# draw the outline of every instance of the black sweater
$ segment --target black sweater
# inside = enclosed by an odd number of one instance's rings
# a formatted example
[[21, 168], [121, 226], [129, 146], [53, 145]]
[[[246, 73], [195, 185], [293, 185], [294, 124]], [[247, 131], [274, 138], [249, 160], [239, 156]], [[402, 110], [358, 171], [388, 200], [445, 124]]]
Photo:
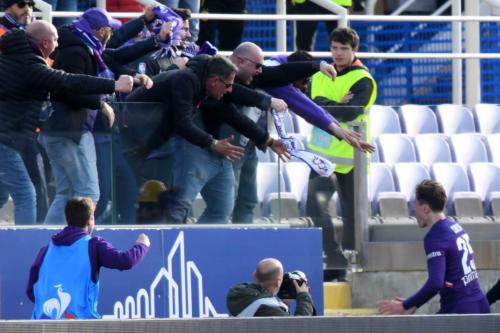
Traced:
[[[18, 142], [28, 142], [36, 137], [35, 129], [39, 125], [38, 121], [43, 102], [47, 100], [49, 92], [75, 92], [92, 94], [99, 93], [112, 93], [114, 89], [114, 80], [90, 77], [85, 75], [71, 75], [48, 67], [45, 61], [34, 47], [33, 48], [29, 42], [24, 31], [13, 29], [2, 37], [0, 45], [0, 100], [0, 142], [17, 149], [24, 148], [18, 146]], [[20, 138], [29, 140], [16, 140]]]

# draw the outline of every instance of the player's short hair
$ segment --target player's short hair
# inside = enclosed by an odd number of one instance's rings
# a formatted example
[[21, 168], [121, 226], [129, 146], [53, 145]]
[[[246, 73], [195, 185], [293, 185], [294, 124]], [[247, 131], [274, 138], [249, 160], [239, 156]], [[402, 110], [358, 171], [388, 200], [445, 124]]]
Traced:
[[423, 180], [416, 188], [416, 200], [418, 200], [420, 204], [427, 204], [431, 209], [435, 213], [444, 211], [445, 206], [447, 201], [447, 197], [446, 192], [443, 186], [438, 182], [431, 180]]
[[332, 31], [329, 37], [329, 43], [336, 42], [343, 44], [347, 44], [351, 46], [353, 50], [356, 50], [359, 46], [360, 40], [359, 36], [356, 31], [350, 28], [346, 27], [347, 28], [337, 28]]
[[238, 69], [227, 57], [217, 55], [212, 57], [209, 61], [207, 65], [207, 77], [212, 77], [216, 76], [219, 77], [226, 78], [232, 74], [236, 73]]
[[93, 201], [89, 198], [81, 197], [74, 197], [67, 202], [65, 208], [65, 213], [67, 224], [70, 226], [74, 226], [84, 228], [87, 226], [89, 220], [94, 213], [95, 209], [95, 205]]
[[277, 278], [281, 277], [282, 273], [281, 267], [277, 267], [271, 270], [263, 272], [258, 266], [255, 272], [255, 276], [256, 280], [260, 283], [267, 283], [272, 281]]

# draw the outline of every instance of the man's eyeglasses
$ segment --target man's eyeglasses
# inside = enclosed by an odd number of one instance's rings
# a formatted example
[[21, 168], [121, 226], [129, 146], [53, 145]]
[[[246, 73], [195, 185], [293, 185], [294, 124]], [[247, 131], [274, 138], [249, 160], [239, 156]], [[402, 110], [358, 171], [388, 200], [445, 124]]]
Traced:
[[230, 83], [225, 82], [222, 78], [218, 78], [219, 81], [223, 83], [226, 89], [227, 89], [233, 86], [233, 83], [232, 82]]
[[256, 62], [246, 57], [238, 57], [238, 58], [246, 60], [254, 64], [255, 68], [257, 69], [261, 69], [264, 65], [261, 63]]
[[22, 9], [26, 6], [31, 7], [29, 8], [34, 8], [35, 4], [36, 3], [29, 1], [30, 2], [20, 1], [16, 3], [19, 8]]

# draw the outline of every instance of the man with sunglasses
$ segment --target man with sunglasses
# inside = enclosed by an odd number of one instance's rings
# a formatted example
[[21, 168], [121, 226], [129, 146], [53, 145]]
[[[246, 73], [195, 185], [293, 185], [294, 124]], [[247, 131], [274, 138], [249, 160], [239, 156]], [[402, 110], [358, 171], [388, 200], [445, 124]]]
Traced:
[[[263, 66], [264, 58], [262, 50], [257, 44], [245, 42], [236, 47], [229, 59], [237, 66], [238, 70], [235, 81], [252, 89], [263, 89], [284, 86], [309, 77], [319, 71], [333, 79], [336, 75], [335, 69], [325, 62], [307, 61], [285, 63], [277, 66]], [[236, 191], [237, 195], [232, 219], [233, 223], [253, 223], [253, 210], [257, 204], [256, 173], [258, 161], [254, 144], [249, 142], [248, 138], [240, 135], [225, 125], [221, 130], [223, 136], [232, 135], [236, 136], [234, 142], [245, 149], [245, 155], [239, 160], [232, 164], [236, 180]], [[260, 109], [239, 106], [240, 110], [257, 123], [263, 113]], [[272, 109], [282, 103], [286, 105], [282, 99], [272, 98]]]
[[0, 20], [0, 36], [2, 36], [9, 30], [16, 28], [24, 30], [28, 24], [34, 20], [33, 12], [34, 6], [34, 2], [31, 0], [5, 0], [3, 1], [5, 12], [4, 16]]

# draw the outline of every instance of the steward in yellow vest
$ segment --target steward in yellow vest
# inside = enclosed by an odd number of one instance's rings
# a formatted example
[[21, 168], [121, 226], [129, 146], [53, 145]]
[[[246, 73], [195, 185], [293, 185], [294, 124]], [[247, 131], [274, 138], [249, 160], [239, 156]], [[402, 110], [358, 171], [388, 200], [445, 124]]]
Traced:
[[[320, 177], [312, 172], [309, 181], [306, 214], [311, 217], [315, 226], [323, 229], [323, 247], [326, 257], [324, 276], [325, 281], [336, 279], [340, 281], [345, 280], [347, 260], [342, 254], [342, 250], [351, 250], [355, 249], [354, 228], [354, 180], [353, 163], [354, 149], [344, 140], [340, 140], [318, 128], [313, 128], [308, 145], [308, 149], [327, 158], [336, 163], [335, 177]], [[324, 107], [332, 116], [338, 120], [343, 128], [347, 128], [350, 121], [360, 121], [368, 123], [368, 115], [364, 113], [376, 101], [377, 87], [373, 78], [368, 71], [356, 57], [359, 44], [359, 36], [355, 31], [349, 28], [336, 28], [330, 35], [330, 46], [332, 54], [333, 63], [337, 71], [337, 78], [333, 81], [317, 74], [312, 77], [311, 88], [311, 96], [316, 104]], [[329, 213], [328, 204], [330, 198], [336, 190], [338, 192], [342, 214], [343, 229], [342, 246], [335, 241], [332, 219]], [[360, 149], [364, 151], [373, 151], [373, 147], [365, 142]]]
[[[348, 128], [348, 122], [364, 122], [367, 132], [366, 141], [369, 142], [368, 123], [368, 116], [367, 112], [369, 108], [375, 101], [377, 92], [377, 86], [375, 81], [359, 59], [355, 58], [350, 66], [338, 71], [337, 79], [333, 81], [321, 73], [317, 73], [312, 77], [311, 88], [311, 98], [318, 104], [327, 108], [327, 111], [335, 117], [340, 123], [343, 128]], [[318, 128], [314, 126], [308, 146], [309, 149], [329, 158], [332, 162], [336, 163], [336, 172], [345, 174], [352, 170], [354, 155], [354, 148], [345, 141], [340, 140]], [[343, 100], [347, 95], [350, 100], [343, 102]]]

